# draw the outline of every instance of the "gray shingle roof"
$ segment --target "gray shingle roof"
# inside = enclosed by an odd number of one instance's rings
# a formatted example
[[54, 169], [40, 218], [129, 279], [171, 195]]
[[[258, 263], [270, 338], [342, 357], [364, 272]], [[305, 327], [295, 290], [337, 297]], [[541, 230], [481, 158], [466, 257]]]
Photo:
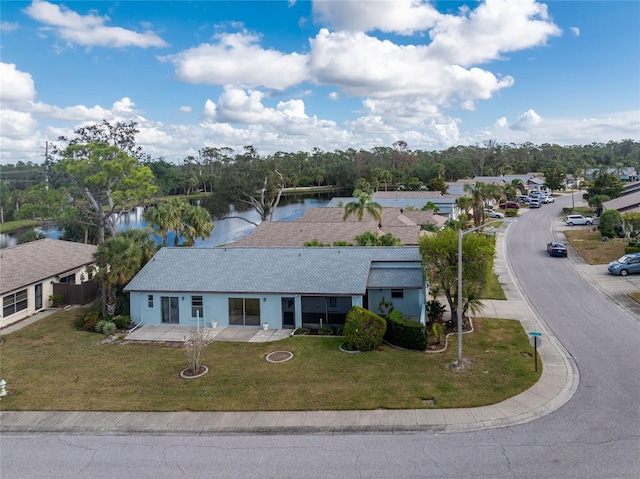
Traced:
[[367, 288], [379, 288], [383, 289], [390, 288], [419, 288], [422, 284], [422, 270], [420, 266], [412, 268], [371, 268], [367, 283]]
[[93, 255], [98, 248], [94, 245], [90, 245], [79, 243], [50, 239], [43, 239], [37, 241], [29, 242], [0, 250], [0, 295], [9, 292], [57, 275], [69, 274], [79, 268], [94, 263]]
[[412, 247], [278, 248], [260, 248], [162, 248], [125, 288], [125, 291], [173, 292], [266, 293], [303, 294], [365, 294], [371, 261], [402, 262], [421, 262], [418, 247]]

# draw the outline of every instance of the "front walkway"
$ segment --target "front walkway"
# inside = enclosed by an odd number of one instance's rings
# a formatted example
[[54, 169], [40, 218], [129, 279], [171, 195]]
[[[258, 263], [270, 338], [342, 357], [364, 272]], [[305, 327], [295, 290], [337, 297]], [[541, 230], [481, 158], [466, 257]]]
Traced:
[[[213, 341], [265, 342], [280, 340], [289, 337], [293, 330], [289, 329], [270, 329], [266, 330], [254, 328], [242, 327], [222, 327], [218, 328], [201, 328], [206, 330], [211, 336]], [[191, 332], [196, 330], [197, 327], [172, 325], [144, 325], [128, 334], [124, 339], [128, 341], [153, 342], [183, 342], [188, 339]]]

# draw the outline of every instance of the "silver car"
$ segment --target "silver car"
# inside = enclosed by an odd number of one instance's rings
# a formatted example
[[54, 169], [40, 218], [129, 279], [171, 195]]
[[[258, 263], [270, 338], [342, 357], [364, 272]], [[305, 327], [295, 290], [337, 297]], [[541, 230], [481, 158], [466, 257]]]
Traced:
[[593, 218], [591, 217], [585, 217], [581, 215], [577, 214], [570, 214], [572, 215], [567, 215], [567, 217], [566, 224], [570, 226], [577, 225], [592, 225], [593, 223]]

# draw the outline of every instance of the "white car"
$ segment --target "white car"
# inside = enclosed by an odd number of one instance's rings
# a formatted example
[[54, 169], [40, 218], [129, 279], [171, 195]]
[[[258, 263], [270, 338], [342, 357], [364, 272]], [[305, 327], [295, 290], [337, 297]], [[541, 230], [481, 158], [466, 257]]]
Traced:
[[552, 203], [556, 200], [551, 196], [542, 196], [540, 200], [542, 204], [543, 203], [548, 204], [548, 203]]
[[540, 208], [541, 204], [539, 200], [534, 198], [529, 202], [529, 208]]
[[505, 218], [505, 215], [502, 213], [492, 210], [485, 210], [485, 214], [486, 214], [491, 218], [496, 218], [500, 219]]
[[593, 218], [591, 217], [585, 217], [581, 215], [577, 214], [570, 214], [572, 215], [567, 215], [567, 217], [566, 224], [570, 226], [577, 225], [592, 225], [593, 223]]

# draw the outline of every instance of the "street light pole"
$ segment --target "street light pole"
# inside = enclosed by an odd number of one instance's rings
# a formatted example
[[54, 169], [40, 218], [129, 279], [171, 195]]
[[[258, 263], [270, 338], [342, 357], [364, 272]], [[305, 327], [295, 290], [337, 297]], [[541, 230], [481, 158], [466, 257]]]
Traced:
[[511, 222], [514, 220], [508, 219], [504, 220], [494, 220], [473, 228], [465, 230], [461, 229], [459, 230], [458, 241], [458, 276], [457, 281], [458, 285], [457, 292], [457, 334], [458, 338], [457, 347], [457, 362], [456, 364], [457, 368], [462, 368], [462, 327], [463, 323], [462, 298], [462, 244], [463, 236], [467, 234], [478, 230], [497, 222], [503, 221], [506, 222]]

